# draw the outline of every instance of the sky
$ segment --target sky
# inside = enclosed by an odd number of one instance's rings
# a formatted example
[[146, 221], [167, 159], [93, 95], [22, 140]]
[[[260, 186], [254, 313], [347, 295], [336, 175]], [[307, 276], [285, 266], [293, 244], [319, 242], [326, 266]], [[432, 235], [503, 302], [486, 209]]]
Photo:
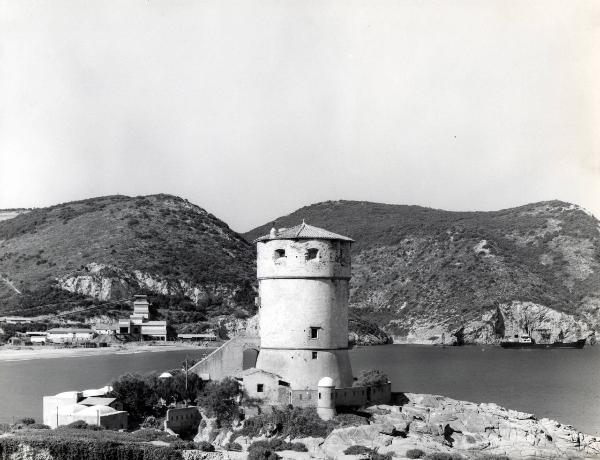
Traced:
[[102, 195], [171, 193], [186, 198], [227, 222], [234, 230], [245, 231], [314, 202], [343, 199], [419, 205], [450, 210], [494, 210], [556, 198], [581, 205], [600, 216], [600, 1], [460, 0], [362, 0], [214, 0], [194, 1], [138, 0], [66, 1], [0, 0], [0, 208], [43, 206]]

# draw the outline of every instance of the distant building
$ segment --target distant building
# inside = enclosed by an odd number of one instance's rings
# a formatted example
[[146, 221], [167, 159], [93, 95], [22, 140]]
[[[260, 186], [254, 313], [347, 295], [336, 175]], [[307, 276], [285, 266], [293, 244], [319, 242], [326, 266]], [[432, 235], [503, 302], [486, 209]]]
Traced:
[[177, 337], [179, 340], [186, 341], [215, 341], [219, 338], [213, 333], [205, 334], [187, 334], [183, 333], [185, 334], [178, 334]]
[[150, 320], [149, 304], [145, 295], [136, 295], [133, 304], [133, 314], [128, 318], [119, 320], [118, 325], [118, 334], [127, 335], [135, 339], [162, 340], [167, 341], [167, 321], [156, 321]]
[[53, 343], [68, 343], [81, 342], [88, 341], [94, 338], [94, 331], [90, 329], [61, 328], [60, 328], [54, 328], [46, 331], [47, 337], [47, 341]]
[[114, 335], [116, 332], [118, 328], [118, 324], [116, 323], [98, 323], [94, 325], [93, 324], [92, 329], [96, 334], [101, 335]]
[[47, 342], [47, 331], [29, 331], [31, 332], [26, 332], [25, 334], [29, 339], [29, 341], [33, 344], [45, 345]]
[[0, 318], [0, 322], [3, 322], [7, 324], [25, 324], [32, 323], [33, 319], [28, 317], [10, 316], [6, 317], [4, 317]]

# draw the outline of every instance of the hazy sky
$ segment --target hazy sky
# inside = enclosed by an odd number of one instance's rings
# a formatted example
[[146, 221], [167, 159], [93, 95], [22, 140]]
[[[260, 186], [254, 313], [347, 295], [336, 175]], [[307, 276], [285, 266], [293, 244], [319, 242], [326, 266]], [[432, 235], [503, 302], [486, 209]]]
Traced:
[[0, 208], [41, 206], [99, 195], [171, 193], [189, 199], [226, 221], [240, 232], [316, 201], [347, 199], [421, 205], [452, 210], [491, 210], [555, 198], [580, 204], [600, 217], [600, 1], [448, 1], [367, 1], [287, 0], [127, 1], [0, 0]]

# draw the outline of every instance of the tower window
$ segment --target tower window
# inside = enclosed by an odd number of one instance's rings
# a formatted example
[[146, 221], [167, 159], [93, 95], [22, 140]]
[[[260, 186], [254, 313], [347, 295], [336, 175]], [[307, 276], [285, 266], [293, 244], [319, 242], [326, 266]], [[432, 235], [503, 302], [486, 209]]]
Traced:
[[317, 359], [317, 353], [318, 352], [314, 351], [312, 353], [312, 359]]
[[316, 259], [318, 255], [318, 249], [312, 248], [310, 249], [308, 249], [305, 256], [306, 260], [309, 260]]
[[311, 327], [310, 330], [310, 338], [312, 339], [316, 339], [318, 338], [319, 330], [321, 328], [317, 327]]
[[286, 257], [285, 250], [283, 249], [276, 249], [274, 252], [274, 259], [276, 260], [283, 257]]
[[260, 393], [264, 392], [264, 384], [257, 384], [257, 392]]

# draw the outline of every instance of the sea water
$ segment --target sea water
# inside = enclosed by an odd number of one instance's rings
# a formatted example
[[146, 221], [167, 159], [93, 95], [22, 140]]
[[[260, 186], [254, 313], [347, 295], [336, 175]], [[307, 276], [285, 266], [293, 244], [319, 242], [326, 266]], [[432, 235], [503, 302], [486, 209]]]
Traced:
[[[469, 346], [444, 348], [440, 347], [409, 345], [388, 345], [384, 346], [354, 348], [350, 353], [354, 374], [366, 369], [380, 369], [392, 379], [394, 391], [438, 394], [458, 399], [479, 402], [493, 402], [505, 407], [533, 413], [539, 417], [548, 417], [573, 426], [586, 433], [600, 435], [600, 346], [575, 349], [509, 350], [496, 347]], [[181, 367], [185, 358], [196, 359], [204, 355], [206, 350], [191, 351], [187, 350], [129, 354], [123, 354], [0, 362], [0, 422], [7, 422], [27, 416], [42, 422], [42, 396], [66, 391], [102, 387], [120, 375], [129, 372], [161, 371]]]

